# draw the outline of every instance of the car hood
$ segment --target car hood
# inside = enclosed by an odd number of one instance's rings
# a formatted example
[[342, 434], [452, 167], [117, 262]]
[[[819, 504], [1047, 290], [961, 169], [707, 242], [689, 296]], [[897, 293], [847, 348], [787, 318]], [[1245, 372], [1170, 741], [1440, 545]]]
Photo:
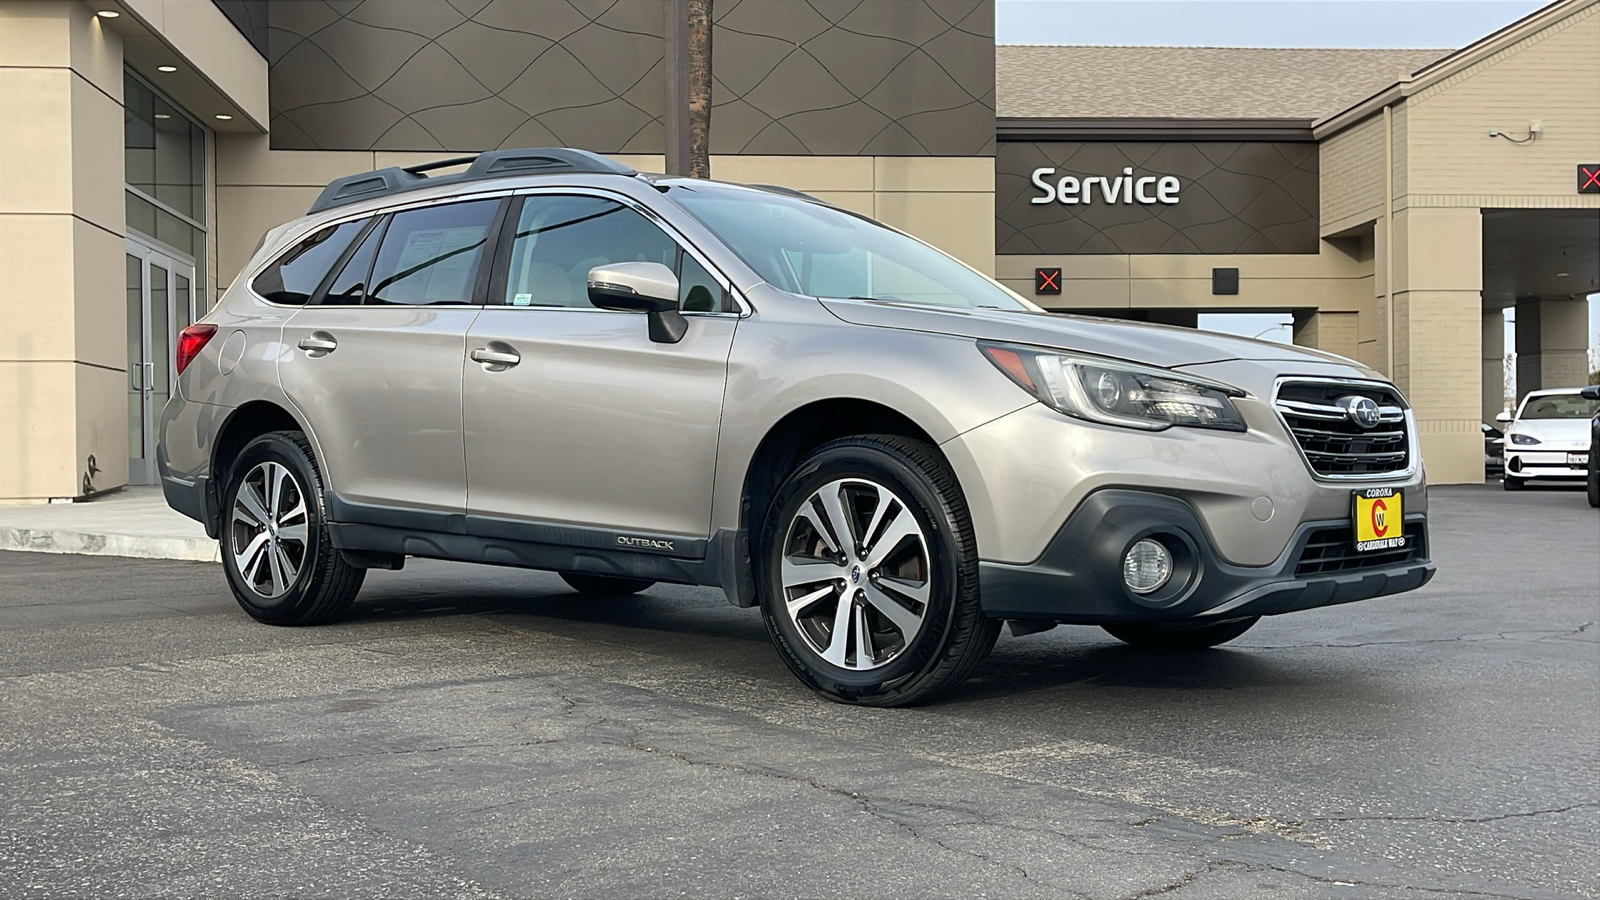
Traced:
[[1311, 349], [1196, 330], [1192, 328], [1117, 321], [1044, 312], [924, 307], [887, 302], [825, 299], [820, 301], [832, 314], [851, 324], [919, 331], [1058, 348], [1170, 368], [1240, 359], [1326, 365], [1332, 363], [1353, 366], [1360, 365], [1340, 356]]
[[1590, 438], [1590, 419], [1518, 419], [1507, 427], [1507, 446], [1522, 448], [1509, 441], [1510, 435], [1520, 433], [1536, 438], [1543, 443], [1587, 445]]

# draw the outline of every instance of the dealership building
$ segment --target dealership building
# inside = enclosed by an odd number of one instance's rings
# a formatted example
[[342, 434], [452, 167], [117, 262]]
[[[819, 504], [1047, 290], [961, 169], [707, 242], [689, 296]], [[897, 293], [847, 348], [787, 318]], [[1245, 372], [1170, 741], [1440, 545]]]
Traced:
[[[994, 46], [994, 0], [869, 0], [847, 4], [716, 0], [713, 50], [712, 176], [795, 188], [913, 232], [1050, 309], [1192, 327], [1202, 312], [1292, 313], [1295, 342], [1355, 358], [1393, 378], [1412, 401], [1428, 476], [1437, 484], [1483, 480], [1481, 423], [1502, 410], [1502, 355], [1516, 350], [1518, 391], [1585, 382], [1589, 294], [1600, 291], [1600, 0], [1562, 0], [1458, 50], [1270, 50], [1211, 48]], [[422, 3], [340, 0], [10, 0], [0, 4], [0, 504], [82, 498], [155, 479], [152, 423], [171, 390], [174, 335], [225, 290], [269, 227], [303, 214], [327, 181], [350, 173], [504, 147], [575, 146], [608, 154], [640, 170], [661, 170], [674, 124], [665, 113], [684, 55], [667, 28], [667, 0], [456, 0]], [[1515, 348], [1505, 346], [1503, 310], [1515, 307]]]

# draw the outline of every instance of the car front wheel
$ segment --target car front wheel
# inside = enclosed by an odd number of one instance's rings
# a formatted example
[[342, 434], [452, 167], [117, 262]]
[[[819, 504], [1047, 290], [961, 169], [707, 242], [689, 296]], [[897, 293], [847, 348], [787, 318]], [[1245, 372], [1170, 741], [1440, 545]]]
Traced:
[[309, 625], [332, 621], [347, 610], [363, 583], [365, 570], [348, 564], [331, 542], [322, 509], [323, 485], [310, 443], [302, 432], [280, 431], [264, 435], [247, 444], [232, 464], [224, 498], [224, 517], [221, 534], [223, 564], [229, 584], [240, 606], [255, 619], [273, 625]]
[[762, 569], [757, 580], [765, 622], [782, 658], [804, 683], [831, 700], [861, 705], [897, 706], [926, 700], [963, 682], [992, 649], [1002, 623], [982, 615], [979, 604], [976, 545], [965, 502], [950, 468], [930, 445], [894, 436], [863, 436], [832, 441], [807, 456], [783, 482], [771, 507], [759, 546]]

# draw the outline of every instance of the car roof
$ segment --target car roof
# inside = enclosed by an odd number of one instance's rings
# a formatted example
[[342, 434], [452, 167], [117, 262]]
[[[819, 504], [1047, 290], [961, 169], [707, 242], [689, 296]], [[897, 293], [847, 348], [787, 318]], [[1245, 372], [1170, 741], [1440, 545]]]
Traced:
[[1530, 398], [1537, 397], [1559, 395], [1575, 395], [1581, 393], [1582, 387], [1573, 387], [1571, 388], [1562, 388], [1544, 389], [1531, 391], [1525, 396], [1525, 400]]

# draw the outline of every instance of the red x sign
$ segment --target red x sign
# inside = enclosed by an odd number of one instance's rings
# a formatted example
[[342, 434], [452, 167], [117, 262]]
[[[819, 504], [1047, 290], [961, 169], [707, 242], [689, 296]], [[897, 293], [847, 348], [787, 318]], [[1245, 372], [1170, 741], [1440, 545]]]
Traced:
[[1058, 295], [1062, 294], [1061, 283], [1061, 276], [1062, 270], [1058, 268], [1035, 268], [1035, 293], [1039, 295]]
[[1577, 167], [1578, 193], [1600, 193], [1600, 163], [1595, 164], [1582, 164]]

